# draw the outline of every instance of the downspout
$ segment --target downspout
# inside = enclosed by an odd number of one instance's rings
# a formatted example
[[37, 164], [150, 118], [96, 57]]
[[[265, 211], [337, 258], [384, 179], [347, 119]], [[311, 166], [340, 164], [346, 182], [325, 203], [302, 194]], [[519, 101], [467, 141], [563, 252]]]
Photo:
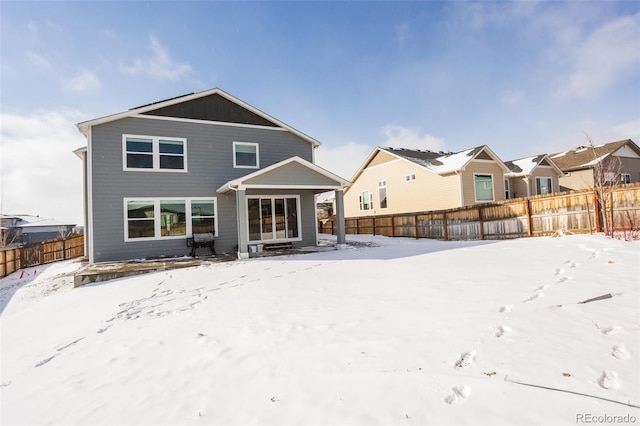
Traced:
[[86, 227], [85, 231], [86, 247], [88, 254], [89, 264], [94, 264], [95, 260], [94, 249], [94, 231], [93, 192], [92, 148], [92, 127], [89, 127], [86, 134], [87, 140], [86, 162], [87, 166], [87, 201], [86, 205], [87, 209], [86, 213], [87, 217]]
[[459, 177], [460, 197], [460, 207], [464, 206], [464, 187], [462, 179], [462, 175], [461, 171], [457, 171], [455, 172]]

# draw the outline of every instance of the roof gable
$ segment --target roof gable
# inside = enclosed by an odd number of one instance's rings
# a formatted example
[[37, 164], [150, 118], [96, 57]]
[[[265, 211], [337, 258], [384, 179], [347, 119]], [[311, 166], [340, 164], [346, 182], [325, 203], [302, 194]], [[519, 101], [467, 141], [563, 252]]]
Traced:
[[[230, 181], [218, 188], [217, 192], [222, 193], [243, 188], [247, 189], [254, 188], [324, 189], [328, 190], [345, 188], [351, 185], [351, 183], [328, 171], [318, 166], [299, 157], [295, 156], [244, 176]], [[292, 182], [292, 176], [295, 176], [295, 182]]]
[[273, 127], [279, 127], [275, 123], [224, 97], [218, 93], [213, 94], [183, 102], [173, 104], [142, 113], [148, 115], [190, 119], [198, 120], [222, 122]]
[[170, 119], [179, 119], [221, 123], [227, 123], [239, 125], [255, 125], [265, 127], [277, 128], [288, 131], [310, 143], [315, 147], [319, 146], [320, 142], [231, 95], [218, 88], [195, 93], [145, 105], [114, 114], [82, 122], [76, 124], [79, 131], [87, 136], [92, 126], [98, 125], [130, 117], [166, 117]]
[[570, 150], [550, 155], [550, 157], [558, 166], [561, 170], [566, 171], [576, 170], [589, 168], [620, 150], [625, 149], [630, 149], [640, 156], [640, 148], [630, 139], [626, 139], [601, 145], [593, 146], [580, 146]]
[[562, 170], [551, 160], [547, 154], [543, 154], [505, 162], [510, 171], [504, 175], [508, 177], [527, 176], [533, 174], [535, 169], [541, 166], [548, 167], [552, 167], [559, 176], [563, 174]]
[[374, 163], [375, 158], [385, 153], [420, 166], [432, 172], [442, 175], [444, 175], [464, 170], [471, 161], [476, 160], [495, 161], [506, 172], [510, 171], [507, 167], [487, 145], [480, 146], [455, 153], [436, 152], [427, 150], [418, 150], [399, 148], [388, 148], [376, 147], [362, 165], [356, 172], [351, 180], [355, 181], [364, 170]]

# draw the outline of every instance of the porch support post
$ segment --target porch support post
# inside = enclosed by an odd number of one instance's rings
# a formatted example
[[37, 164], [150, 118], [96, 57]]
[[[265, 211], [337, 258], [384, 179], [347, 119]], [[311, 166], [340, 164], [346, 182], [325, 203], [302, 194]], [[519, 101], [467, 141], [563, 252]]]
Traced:
[[335, 190], [336, 217], [336, 224], [337, 246], [338, 249], [346, 249], [345, 220], [344, 211], [344, 207], [343, 188]]
[[248, 231], [247, 216], [248, 218], [247, 209], [246, 190], [243, 188], [239, 188], [236, 192], [237, 223], [238, 241], [238, 250], [237, 255], [239, 259], [245, 259], [249, 257], [248, 242], [248, 237], [247, 233]]

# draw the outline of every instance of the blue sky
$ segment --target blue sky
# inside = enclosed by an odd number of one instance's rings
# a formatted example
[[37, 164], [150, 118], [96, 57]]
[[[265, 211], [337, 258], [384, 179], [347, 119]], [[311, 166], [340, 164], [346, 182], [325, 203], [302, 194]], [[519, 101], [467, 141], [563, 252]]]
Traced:
[[632, 1], [580, 2], [337, 2], [215, 2], [211, 1], [59, 2], [1, 1], [0, 6], [0, 81], [2, 213], [33, 213], [68, 221], [81, 222], [81, 163], [70, 151], [86, 144], [75, 123], [187, 93], [220, 88], [324, 143], [315, 156], [319, 165], [349, 179], [376, 145], [455, 151], [486, 144], [505, 161], [536, 154], [556, 152], [586, 143], [585, 132], [598, 144], [628, 138], [640, 143], [640, 3]]

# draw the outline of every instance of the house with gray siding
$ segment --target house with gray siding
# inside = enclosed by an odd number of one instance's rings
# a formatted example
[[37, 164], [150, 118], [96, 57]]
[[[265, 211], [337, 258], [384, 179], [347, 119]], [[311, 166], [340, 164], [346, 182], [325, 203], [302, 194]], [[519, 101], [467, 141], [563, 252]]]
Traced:
[[[217, 88], [135, 108], [115, 114], [78, 123], [77, 127], [87, 140], [87, 146], [74, 151], [83, 160], [86, 251], [91, 263], [144, 258], [188, 255], [187, 240], [195, 234], [210, 233], [214, 235], [216, 252], [237, 254], [241, 258], [248, 257], [251, 248], [274, 243], [286, 243], [298, 247], [317, 245], [316, 194], [335, 190], [338, 218], [343, 218], [343, 191], [350, 185], [348, 181], [316, 165], [313, 152], [320, 145], [318, 141]], [[345, 245], [343, 220], [338, 237], [338, 248]]]

